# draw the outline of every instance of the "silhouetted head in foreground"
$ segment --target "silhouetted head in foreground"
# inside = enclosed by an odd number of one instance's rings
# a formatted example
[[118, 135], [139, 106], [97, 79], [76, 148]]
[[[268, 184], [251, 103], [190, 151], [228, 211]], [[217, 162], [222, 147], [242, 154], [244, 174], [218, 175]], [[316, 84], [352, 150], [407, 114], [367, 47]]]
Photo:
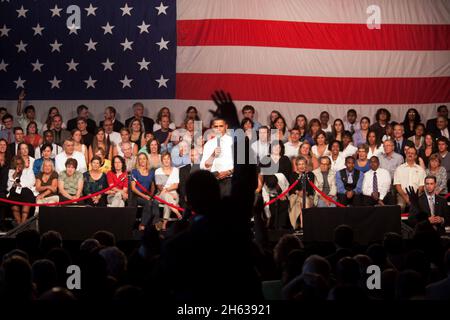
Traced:
[[220, 189], [217, 180], [212, 173], [202, 170], [192, 173], [187, 181], [186, 186], [186, 191], [187, 201], [191, 209], [197, 214], [206, 216], [219, 209], [220, 203]]

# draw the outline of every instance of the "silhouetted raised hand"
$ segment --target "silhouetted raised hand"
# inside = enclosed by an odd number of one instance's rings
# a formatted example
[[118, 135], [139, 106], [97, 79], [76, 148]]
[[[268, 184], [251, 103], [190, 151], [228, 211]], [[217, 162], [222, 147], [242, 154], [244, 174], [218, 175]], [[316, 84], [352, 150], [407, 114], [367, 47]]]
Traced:
[[419, 198], [418, 189], [417, 191], [411, 186], [410, 186], [405, 189], [405, 190], [409, 198], [411, 205], [416, 206], [416, 208], [419, 202]]
[[224, 119], [227, 122], [230, 129], [235, 129], [239, 127], [239, 121], [236, 107], [234, 103], [230, 94], [226, 93], [222, 90], [218, 91], [215, 91], [215, 93], [211, 95], [211, 97], [217, 107], [216, 111], [212, 110], [209, 110], [213, 115], [215, 117]]

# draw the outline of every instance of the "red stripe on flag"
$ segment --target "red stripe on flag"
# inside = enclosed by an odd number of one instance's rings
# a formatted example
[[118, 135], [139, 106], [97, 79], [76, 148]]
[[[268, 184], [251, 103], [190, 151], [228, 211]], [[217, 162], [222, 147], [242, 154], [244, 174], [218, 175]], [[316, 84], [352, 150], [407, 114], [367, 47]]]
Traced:
[[218, 89], [222, 89], [230, 92], [235, 100], [254, 101], [269, 101], [331, 104], [412, 104], [439, 103], [450, 101], [450, 77], [422, 78], [338, 78], [263, 75], [245, 74], [200, 74], [178, 73], [176, 81], [176, 99], [209, 100], [211, 93]]
[[417, 25], [395, 24], [382, 24], [380, 29], [370, 29], [364, 24], [342, 24], [297, 22], [253, 20], [225, 19], [210, 19], [206, 20], [177, 20], [177, 46], [254, 46], [327, 49], [344, 50], [450, 50], [450, 25]]

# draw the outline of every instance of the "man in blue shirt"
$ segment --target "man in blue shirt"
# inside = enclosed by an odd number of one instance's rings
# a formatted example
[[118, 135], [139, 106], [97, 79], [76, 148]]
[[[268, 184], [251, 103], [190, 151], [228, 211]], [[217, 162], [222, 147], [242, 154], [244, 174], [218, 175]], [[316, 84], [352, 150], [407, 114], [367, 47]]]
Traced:
[[355, 159], [351, 156], [345, 157], [345, 166], [347, 167], [341, 170], [336, 173], [337, 199], [341, 204], [348, 206], [350, 205], [354, 206], [360, 204], [360, 197], [362, 190], [362, 186], [364, 173], [354, 168], [355, 164]]

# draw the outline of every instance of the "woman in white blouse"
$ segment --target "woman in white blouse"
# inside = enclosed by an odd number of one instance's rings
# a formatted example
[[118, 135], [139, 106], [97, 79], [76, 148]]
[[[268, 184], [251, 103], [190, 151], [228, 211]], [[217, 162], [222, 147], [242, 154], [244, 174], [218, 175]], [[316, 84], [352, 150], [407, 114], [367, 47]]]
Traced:
[[327, 134], [322, 130], [320, 130], [317, 134], [315, 140], [316, 145], [312, 146], [311, 150], [314, 156], [318, 159], [323, 156], [327, 157], [331, 155], [331, 153], [329, 150], [327, 142]]
[[[30, 203], [35, 203], [36, 198], [35, 185], [35, 177], [32, 168], [25, 168], [25, 163], [21, 155], [13, 157], [12, 164], [13, 169], [9, 170], [7, 186], [8, 195], [8, 199], [14, 201]], [[15, 221], [20, 224], [26, 221], [31, 207], [26, 205], [13, 205], [11, 208]]]
[[[178, 205], [179, 199], [177, 191], [179, 182], [179, 172], [178, 168], [172, 166], [171, 156], [169, 152], [162, 153], [161, 160], [162, 164], [160, 168], [156, 169], [155, 174], [155, 182], [158, 192], [158, 196], [165, 201], [169, 203], [174, 205]], [[181, 219], [182, 215], [177, 209], [169, 207], [169, 206], [165, 204], [161, 206], [164, 208], [163, 221], [162, 229], [165, 230], [167, 226], [167, 222], [170, 217], [171, 212], [175, 213], [178, 219]]]
[[384, 154], [384, 149], [383, 145], [377, 138], [376, 132], [370, 129], [367, 135], [367, 144], [369, 147], [368, 155], [367, 157], [369, 160], [372, 156], [376, 156], [379, 157], [383, 152]]
[[33, 170], [33, 167], [35, 159], [33, 157], [29, 156], [29, 149], [27, 144], [22, 142], [23, 143], [19, 143], [18, 148], [18, 156], [19, 154], [22, 158], [24, 162], [24, 168], [27, 169]]

